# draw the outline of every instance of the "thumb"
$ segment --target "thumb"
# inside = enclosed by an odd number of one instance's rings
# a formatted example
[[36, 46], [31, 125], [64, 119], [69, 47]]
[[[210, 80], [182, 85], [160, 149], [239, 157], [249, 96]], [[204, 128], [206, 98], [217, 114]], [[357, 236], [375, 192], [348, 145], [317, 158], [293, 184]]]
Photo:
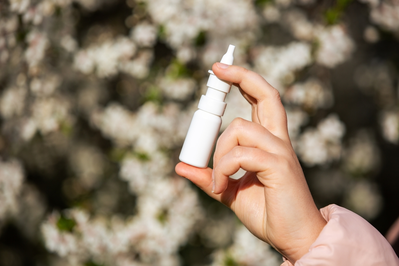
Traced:
[[192, 182], [211, 197], [219, 201], [221, 200], [221, 196], [217, 195], [212, 192], [213, 189], [212, 170], [211, 168], [202, 169], [204, 168], [198, 168], [181, 162], [176, 165], [175, 170], [177, 174], [181, 176], [186, 178]]

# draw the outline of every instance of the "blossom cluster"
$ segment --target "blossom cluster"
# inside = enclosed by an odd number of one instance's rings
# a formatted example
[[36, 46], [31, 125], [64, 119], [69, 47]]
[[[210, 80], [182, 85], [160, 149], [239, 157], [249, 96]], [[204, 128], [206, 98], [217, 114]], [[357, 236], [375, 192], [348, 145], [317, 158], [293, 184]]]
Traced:
[[[325, 1], [297, 0], [251, 1], [205, 0], [10, 0], [0, 3], [0, 202], [0, 233], [7, 237], [6, 230], [17, 230], [29, 244], [42, 251], [41, 256], [27, 258], [29, 263], [63, 265], [243, 265], [278, 265], [283, 261], [268, 245], [252, 236], [225, 208], [207, 199], [186, 180], [175, 175], [174, 168], [192, 116], [197, 108], [199, 98], [206, 90], [207, 71], [225, 52], [229, 44], [235, 45], [235, 63], [258, 73], [278, 90], [286, 110], [291, 142], [303, 166], [317, 204], [339, 203], [370, 220], [383, 215], [384, 200], [379, 181], [385, 152], [398, 152], [399, 127], [397, 49], [399, 37], [399, 2], [394, 0]], [[251, 107], [234, 85], [226, 100], [227, 106], [220, 134], [236, 116], [251, 120]], [[23, 251], [11, 247], [7, 252], [0, 252], [0, 264], [12, 257]], [[195, 248], [201, 256], [192, 256], [191, 250]], [[362, 10], [355, 16], [351, 15], [354, 10]]]

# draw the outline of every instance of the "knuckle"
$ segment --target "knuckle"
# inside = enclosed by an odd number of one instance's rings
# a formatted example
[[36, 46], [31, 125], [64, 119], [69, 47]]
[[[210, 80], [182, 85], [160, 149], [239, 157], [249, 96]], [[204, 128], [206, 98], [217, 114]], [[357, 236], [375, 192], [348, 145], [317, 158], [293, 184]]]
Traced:
[[234, 158], [241, 158], [243, 156], [243, 152], [244, 152], [243, 148], [239, 146], [237, 146], [232, 150], [232, 154]]
[[274, 87], [271, 93], [271, 97], [275, 100], [281, 102], [281, 97], [279, 91], [276, 89]]
[[288, 158], [284, 156], [283, 156], [279, 158], [278, 159], [278, 164], [281, 169], [286, 169], [284, 170], [290, 169], [291, 165], [291, 163], [289, 159], [290, 158]]
[[223, 132], [219, 137], [216, 142], [216, 147], [215, 151], [217, 151], [218, 147], [223, 143], [224, 135], [225, 137], [225, 132]]
[[243, 127], [244, 127], [246, 121], [242, 118], [238, 117], [236, 118], [232, 121], [231, 126], [234, 129], [239, 129]]
[[289, 169], [290, 168], [294, 165], [295, 165], [296, 159], [297, 158], [295, 152], [291, 151], [286, 154], [282, 156], [281, 156], [279, 161], [280, 165], [284, 167], [285, 169]]
[[242, 67], [241, 66], [241, 70], [244, 76], [245, 75], [251, 74], [251, 71], [246, 68]]
[[213, 158], [213, 164], [216, 165], [218, 161], [218, 158], [216, 153], [214, 153]]

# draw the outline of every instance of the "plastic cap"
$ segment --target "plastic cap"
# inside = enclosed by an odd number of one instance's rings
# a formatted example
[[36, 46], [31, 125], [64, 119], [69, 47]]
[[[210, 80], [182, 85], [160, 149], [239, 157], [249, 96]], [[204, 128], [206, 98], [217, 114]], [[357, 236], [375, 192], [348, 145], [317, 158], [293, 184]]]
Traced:
[[202, 95], [202, 96], [198, 105], [198, 108], [209, 113], [219, 116], [221, 116], [223, 115], [227, 104], [225, 102], [219, 101], [205, 95]]
[[208, 79], [207, 86], [217, 90], [221, 91], [225, 93], [229, 93], [231, 86], [231, 84], [219, 79], [213, 72], [214, 71], [209, 70], [210, 75]]
[[231, 65], [232, 65], [233, 61], [234, 61], [234, 57], [233, 55], [235, 48], [235, 46], [233, 45], [229, 45], [228, 49], [226, 53], [227, 54], [224, 54], [220, 62], [224, 64]]

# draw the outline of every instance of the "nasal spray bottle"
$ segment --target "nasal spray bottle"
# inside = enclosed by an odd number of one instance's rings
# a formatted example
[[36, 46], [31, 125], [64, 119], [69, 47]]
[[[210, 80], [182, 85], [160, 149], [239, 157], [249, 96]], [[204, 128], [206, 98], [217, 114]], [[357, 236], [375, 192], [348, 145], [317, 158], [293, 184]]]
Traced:
[[[190, 165], [201, 168], [206, 168], [208, 164], [209, 160], [219, 132], [222, 121], [221, 117], [224, 113], [227, 104], [224, 101], [231, 88], [231, 84], [217, 78], [213, 71], [209, 70], [210, 75], [207, 84], [208, 88], [206, 94], [202, 96], [198, 105], [198, 109], [195, 113], [193, 117], [187, 134], [179, 157], [181, 161]], [[229, 48], [222, 58], [220, 62], [228, 65], [232, 65], [234, 59], [233, 54], [235, 46], [229, 44]]]

